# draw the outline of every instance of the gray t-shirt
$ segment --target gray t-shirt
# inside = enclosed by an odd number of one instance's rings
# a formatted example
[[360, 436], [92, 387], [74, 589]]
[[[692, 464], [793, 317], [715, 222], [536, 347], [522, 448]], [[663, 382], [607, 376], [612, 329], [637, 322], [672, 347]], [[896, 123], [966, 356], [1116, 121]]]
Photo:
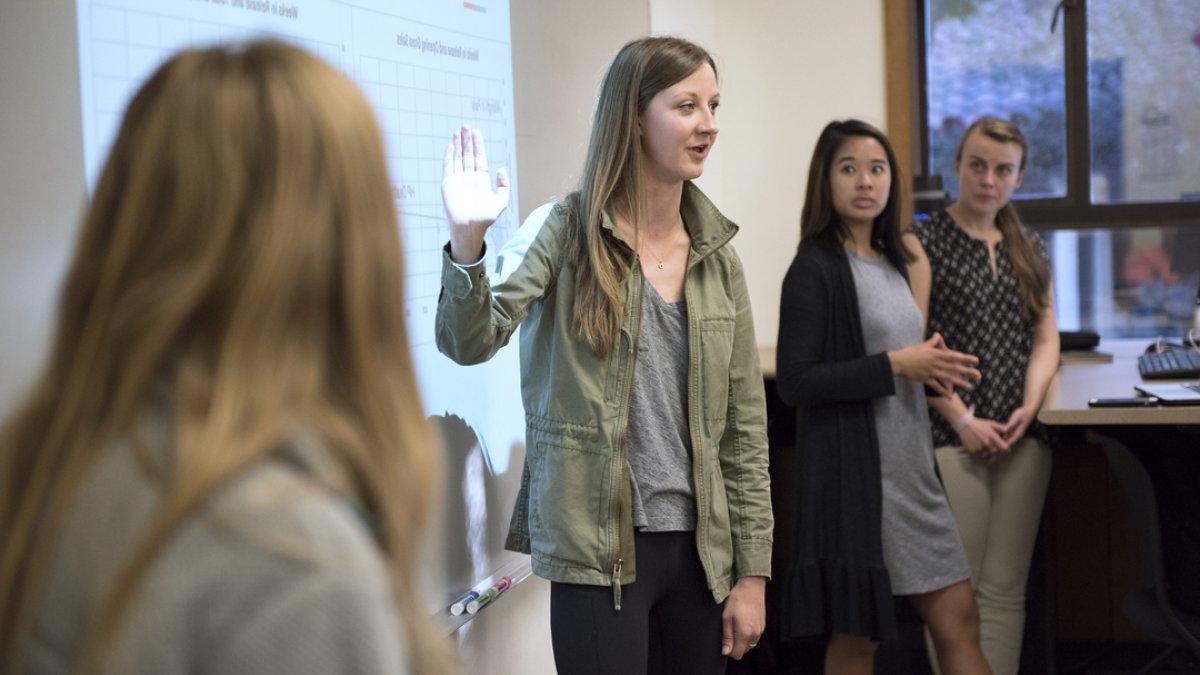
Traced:
[[689, 351], [686, 302], [667, 303], [649, 282], [644, 282], [641, 322], [630, 406], [627, 459], [632, 477], [634, 526], [645, 531], [694, 531], [696, 524], [696, 509], [692, 484], [692, 465], [690, 435], [687, 414], [687, 390]]
[[[305, 436], [216, 491], [211, 500], [179, 527], [145, 573], [103, 663], [103, 673], [408, 673], [401, 618], [394, 602], [386, 564], [368, 529], [351, 504], [336, 495], [346, 487], [346, 478], [317, 439]], [[49, 576], [34, 615], [33, 631], [22, 672], [69, 673], [79, 651], [87, 622], [106, 597], [106, 591], [145, 536], [159, 505], [160, 489], [126, 443], [114, 443], [103, 450], [75, 493], [56, 541]], [[147, 436], [150, 457], [165, 460], [168, 433], [162, 416], [151, 420]]]
[[[945, 493], [937, 477], [926, 401], [922, 383], [895, 375], [895, 395], [874, 399], [874, 414], [880, 454], [882, 489], [882, 543], [884, 558], [894, 594], [905, 595], [933, 591], [970, 577], [970, 571]], [[900, 271], [884, 258], [867, 259], [848, 251], [856, 289], [866, 352], [872, 354], [894, 350], [920, 343], [923, 339], [923, 318]]]

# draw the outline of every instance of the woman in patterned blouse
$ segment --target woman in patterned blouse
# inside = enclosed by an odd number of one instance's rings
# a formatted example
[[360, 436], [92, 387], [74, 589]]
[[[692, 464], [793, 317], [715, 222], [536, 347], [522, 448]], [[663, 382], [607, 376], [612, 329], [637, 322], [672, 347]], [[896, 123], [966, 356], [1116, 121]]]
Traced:
[[958, 200], [928, 220], [915, 224], [905, 241], [918, 257], [909, 270], [913, 292], [927, 320], [927, 334], [940, 333], [949, 348], [978, 356], [983, 379], [974, 390], [929, 400], [939, 414], [931, 419], [938, 464], [970, 563], [982, 624], [982, 647], [996, 675], [1016, 674], [1020, 659], [1026, 580], [1051, 468], [1051, 457], [1035, 418], [1058, 362], [1059, 349], [1049, 265], [1040, 239], [1023, 227], [1010, 198], [1023, 179], [1028, 144], [1016, 126], [997, 118], [981, 118], [969, 127], [957, 151], [955, 166], [961, 188]]

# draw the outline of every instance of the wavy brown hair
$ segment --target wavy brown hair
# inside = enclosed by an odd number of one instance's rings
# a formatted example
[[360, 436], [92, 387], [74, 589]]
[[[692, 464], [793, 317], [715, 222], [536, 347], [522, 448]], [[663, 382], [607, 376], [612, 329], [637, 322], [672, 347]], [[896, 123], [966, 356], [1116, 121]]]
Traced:
[[[1011, 199], [996, 215], [995, 223], [1002, 235], [1019, 285], [1022, 304], [1029, 316], [1037, 320], [1047, 308], [1048, 292], [1051, 275], [1049, 266], [1022, 225], [1016, 208]], [[1025, 171], [1028, 152], [1028, 141], [1016, 125], [997, 117], [982, 117], [973, 122], [965, 132], [957, 148], [955, 159], [956, 165], [961, 162], [965, 143], [972, 133], [976, 131], [997, 142], [1017, 145], [1021, 151], [1019, 171]]]
[[94, 610], [79, 667], [97, 668], [150, 568], [171, 538], [221, 490], [302, 432], [314, 432], [353, 480], [348, 498], [363, 504], [377, 525], [375, 533], [408, 634], [401, 637], [418, 672], [440, 671], [447, 662], [414, 588], [415, 549], [438, 476], [436, 446], [422, 416], [403, 315], [404, 273], [398, 225], [380, 134], [372, 110], [359, 90], [337, 70], [296, 47], [267, 41], [180, 53], [163, 65], [136, 94], [128, 109], [84, 221], [60, 300], [50, 361], [21, 407], [0, 434], [0, 670], [20, 668], [9, 660], [22, 650], [65, 508], [97, 454], [114, 440], [129, 440], [136, 449], [135, 423], [165, 384], [175, 420], [169, 460], [160, 476], [161, 498], [146, 535], [130, 553], [106, 601]]
[[629, 219], [636, 234], [643, 206], [641, 201], [643, 152], [638, 133], [638, 120], [659, 92], [685, 79], [706, 63], [716, 72], [716, 64], [706, 50], [686, 40], [672, 37], [647, 37], [627, 43], [614, 58], [601, 85], [586, 158], [577, 190], [568, 196], [568, 221], [564, 233], [564, 252], [575, 273], [574, 319], [580, 338], [602, 359], [610, 353], [623, 316], [622, 286], [631, 271], [632, 253], [601, 225], [605, 209], [612, 208]]

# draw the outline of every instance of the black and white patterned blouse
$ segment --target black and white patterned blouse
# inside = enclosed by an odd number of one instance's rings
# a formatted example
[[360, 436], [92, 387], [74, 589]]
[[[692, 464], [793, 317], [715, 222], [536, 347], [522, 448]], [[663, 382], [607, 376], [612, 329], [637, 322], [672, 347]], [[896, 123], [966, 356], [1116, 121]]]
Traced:
[[[976, 417], [1005, 422], [1023, 402], [1025, 380], [1033, 343], [1034, 323], [1023, 309], [1018, 284], [1004, 240], [996, 246], [997, 274], [993, 274], [986, 242], [971, 237], [956, 225], [948, 213], [941, 209], [927, 220], [914, 223], [912, 230], [924, 248], [931, 265], [932, 277], [927, 334], [941, 333], [949, 348], [977, 356], [982, 379], [973, 391], [960, 391], [961, 398], [968, 407], [974, 405]], [[961, 444], [951, 425], [939, 415], [931, 415], [934, 447]], [[1042, 438], [1044, 430], [1035, 419], [1026, 434]], [[1048, 256], [1040, 238], [1026, 230], [1044, 259]]]

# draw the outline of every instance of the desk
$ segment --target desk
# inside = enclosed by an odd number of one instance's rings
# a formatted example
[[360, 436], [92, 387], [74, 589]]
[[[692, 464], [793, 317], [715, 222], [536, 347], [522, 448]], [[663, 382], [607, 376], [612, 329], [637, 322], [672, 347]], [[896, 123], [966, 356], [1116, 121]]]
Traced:
[[1038, 417], [1041, 423], [1057, 429], [1060, 440], [1054, 444], [1055, 459], [1044, 530], [1047, 548], [1040, 563], [1049, 579], [1047, 604], [1057, 643], [1135, 642], [1146, 638], [1126, 620], [1121, 609], [1122, 598], [1133, 587], [1136, 576], [1136, 538], [1126, 522], [1124, 499], [1112, 482], [1102, 451], [1082, 438], [1086, 430], [1108, 436], [1136, 437], [1140, 426], [1146, 432], [1200, 424], [1200, 407], [1088, 408], [1087, 401], [1092, 398], [1135, 396], [1134, 385], [1142, 382], [1136, 363], [1150, 339], [1105, 340], [1098, 349], [1113, 354], [1112, 363], [1065, 362], [1053, 379]]
[[[1086, 403], [1093, 398], [1135, 396], [1134, 385], [1142, 383], [1137, 367], [1137, 358], [1151, 340], [1140, 339], [1105, 340], [1099, 350], [1114, 354], [1112, 363], [1065, 362], [1052, 380], [1038, 418], [1044, 425], [1055, 426], [1180, 425], [1200, 424], [1200, 406], [1133, 408], [1089, 408]], [[1161, 384], [1172, 380], [1154, 380]]]

